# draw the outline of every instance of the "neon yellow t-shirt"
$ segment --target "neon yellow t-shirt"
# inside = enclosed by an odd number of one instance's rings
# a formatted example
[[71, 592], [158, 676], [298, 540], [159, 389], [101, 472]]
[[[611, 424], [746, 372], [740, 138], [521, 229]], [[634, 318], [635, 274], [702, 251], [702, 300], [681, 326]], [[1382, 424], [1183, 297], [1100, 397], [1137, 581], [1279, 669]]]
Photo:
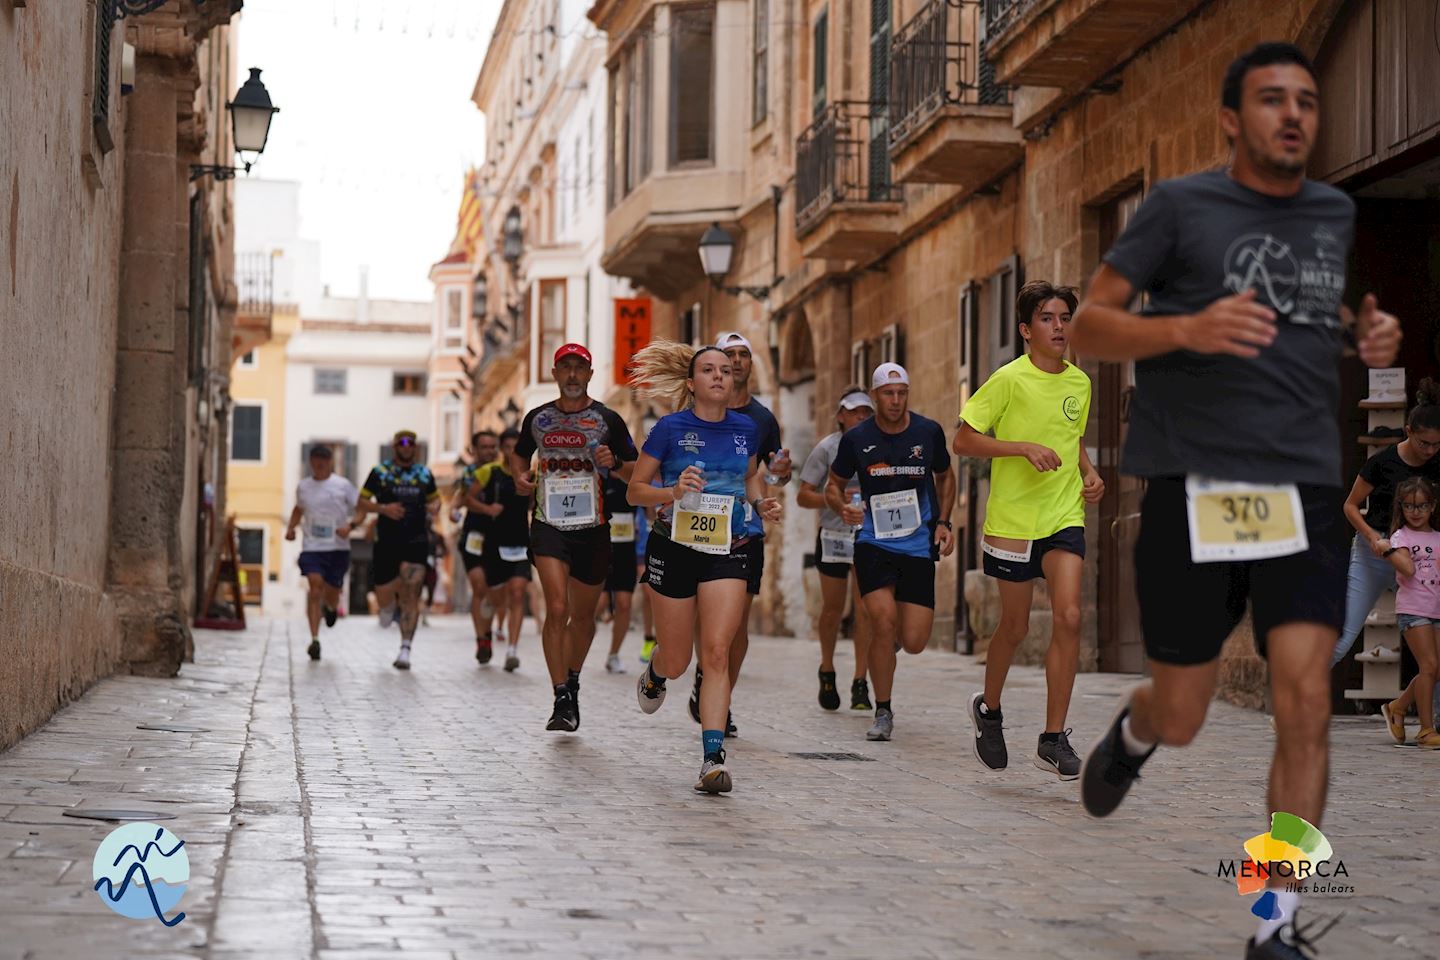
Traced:
[[994, 458], [984, 528], [986, 535], [1030, 540], [1043, 539], [1066, 527], [1084, 526], [1083, 478], [1079, 468], [1079, 447], [1088, 418], [1092, 387], [1088, 375], [1069, 362], [1061, 373], [1053, 374], [1038, 369], [1027, 354], [998, 369], [965, 404], [959, 418], [982, 434], [992, 431], [998, 440], [1037, 443], [1052, 449], [1062, 460], [1059, 470], [1040, 473], [1025, 458], [1016, 456]]

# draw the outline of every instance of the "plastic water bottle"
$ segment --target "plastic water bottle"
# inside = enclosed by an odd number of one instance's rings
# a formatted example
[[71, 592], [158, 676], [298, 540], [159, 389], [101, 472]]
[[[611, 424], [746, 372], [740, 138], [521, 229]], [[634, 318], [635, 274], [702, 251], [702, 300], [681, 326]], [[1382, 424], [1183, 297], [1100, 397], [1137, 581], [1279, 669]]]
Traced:
[[[852, 495], [850, 503], [852, 507], [863, 510], [863, 503], [860, 491], [855, 491]], [[863, 526], [863, 519], [861, 523], [851, 525], [854, 530], [859, 531]]]
[[766, 484], [770, 486], [776, 486], [780, 484], [780, 479], [773, 471], [771, 467], [774, 460], [786, 455], [787, 451], [783, 448], [773, 455], [767, 463], [763, 479]]
[[[700, 491], [688, 490], [682, 496], [680, 503], [681, 509], [690, 512], [694, 512], [698, 510], [701, 504], [701, 495]], [[693, 465], [703, 473], [705, 466], [704, 461], [697, 460]]]

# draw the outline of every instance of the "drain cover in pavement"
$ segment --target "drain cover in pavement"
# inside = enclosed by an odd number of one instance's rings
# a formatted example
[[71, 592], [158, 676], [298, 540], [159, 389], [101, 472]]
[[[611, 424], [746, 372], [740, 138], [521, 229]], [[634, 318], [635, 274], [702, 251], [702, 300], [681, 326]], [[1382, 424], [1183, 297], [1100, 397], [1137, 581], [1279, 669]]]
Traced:
[[210, 732], [210, 728], [181, 724], [158, 723], [154, 724], [148, 723], [137, 725], [136, 729], [180, 733], [189, 733]]
[[127, 820], [144, 821], [151, 821], [176, 819], [175, 815], [153, 811], [95, 808], [79, 808], [63, 810], [63, 816], [78, 818], [111, 821], [123, 821]]
[[854, 761], [873, 762], [874, 758], [850, 752], [794, 752], [789, 755], [796, 758], [825, 761]]

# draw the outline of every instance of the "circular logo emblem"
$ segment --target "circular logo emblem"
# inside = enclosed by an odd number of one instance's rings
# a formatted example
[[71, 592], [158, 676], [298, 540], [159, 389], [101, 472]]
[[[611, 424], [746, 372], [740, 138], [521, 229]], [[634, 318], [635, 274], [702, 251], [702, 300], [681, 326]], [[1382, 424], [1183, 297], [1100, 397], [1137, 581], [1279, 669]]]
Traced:
[[190, 875], [190, 866], [183, 842], [166, 829], [153, 823], [135, 822], [122, 825], [107, 835], [96, 851], [92, 869], [95, 890], [104, 904], [117, 914], [130, 919], [157, 919], [166, 926], [174, 926], [185, 918], [183, 912], [167, 920], [166, 914], [177, 906], [185, 893]]
[[1081, 406], [1077, 397], [1071, 396], [1063, 401], [1062, 408], [1063, 412], [1067, 419], [1073, 422], [1078, 420], [1080, 413]]

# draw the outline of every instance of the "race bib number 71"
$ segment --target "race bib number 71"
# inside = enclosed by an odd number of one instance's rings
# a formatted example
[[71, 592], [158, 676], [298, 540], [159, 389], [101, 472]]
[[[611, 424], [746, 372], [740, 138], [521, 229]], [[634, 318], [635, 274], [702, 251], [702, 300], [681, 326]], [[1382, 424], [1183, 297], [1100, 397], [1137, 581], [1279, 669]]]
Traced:
[[1302, 505], [1296, 485], [1264, 485], [1224, 481], [1191, 475], [1186, 478], [1187, 508], [1192, 561], [1198, 563], [1269, 559], [1304, 552], [1309, 546]]

